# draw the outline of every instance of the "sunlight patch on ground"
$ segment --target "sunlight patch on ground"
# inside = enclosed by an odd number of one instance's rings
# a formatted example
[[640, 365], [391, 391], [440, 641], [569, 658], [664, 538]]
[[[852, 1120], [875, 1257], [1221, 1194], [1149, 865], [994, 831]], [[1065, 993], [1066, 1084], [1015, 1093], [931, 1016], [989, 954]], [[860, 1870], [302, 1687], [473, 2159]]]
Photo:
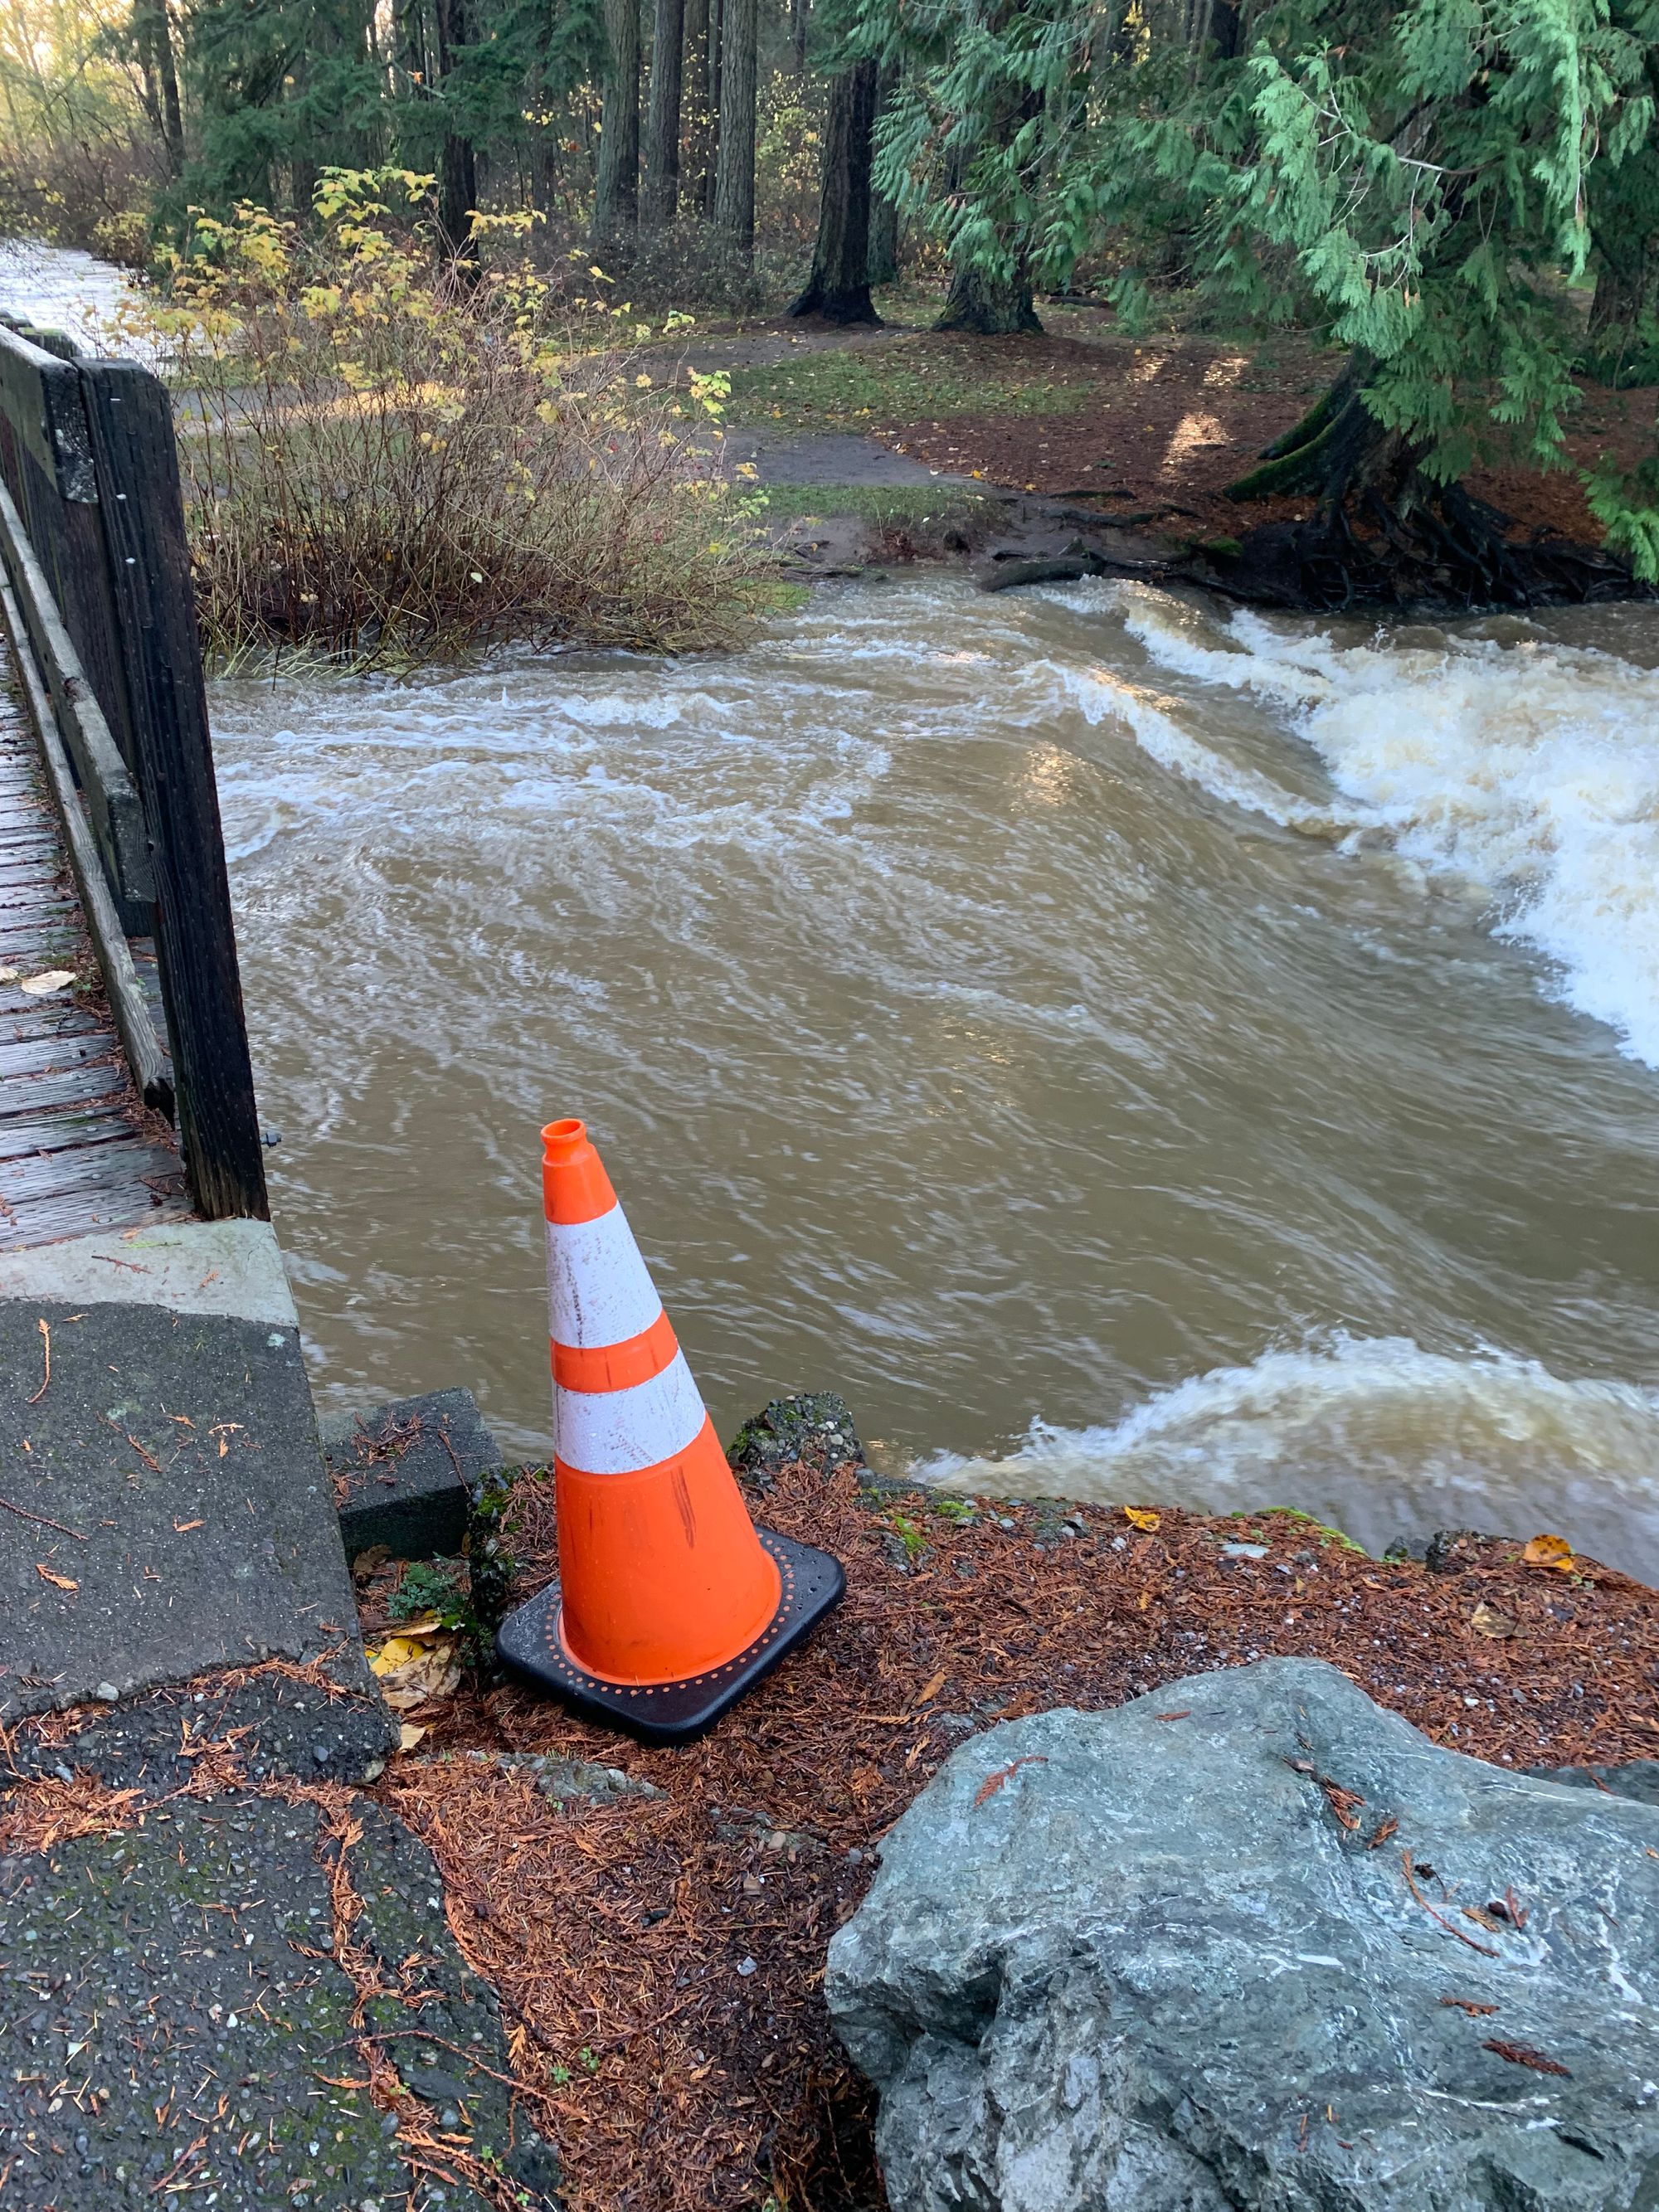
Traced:
[[1144, 356], [1137, 351], [1129, 371], [1129, 381], [1143, 386], [1155, 380], [1167, 365], [1170, 356], [1165, 352], [1158, 351]]
[[1224, 447], [1232, 442], [1231, 434], [1214, 415], [1194, 411], [1184, 416], [1172, 435], [1162, 462], [1163, 473], [1173, 474], [1202, 448]]

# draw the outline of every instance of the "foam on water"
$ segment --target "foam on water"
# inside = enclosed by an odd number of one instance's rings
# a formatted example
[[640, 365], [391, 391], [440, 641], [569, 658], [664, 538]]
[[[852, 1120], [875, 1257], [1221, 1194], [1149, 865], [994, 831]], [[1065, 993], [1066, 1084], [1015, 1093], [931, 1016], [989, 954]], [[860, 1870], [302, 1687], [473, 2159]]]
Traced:
[[1121, 673], [1098, 664], [1084, 667], [1052, 669], [1058, 690], [1094, 725], [1112, 718], [1128, 725], [1140, 749], [1161, 765], [1230, 803], [1304, 835], [1337, 836], [1366, 825], [1353, 811], [1316, 804], [1298, 797], [1245, 764], [1229, 759], [1194, 736], [1179, 718], [1182, 702], [1158, 693]]
[[[1607, 653], [1527, 637], [1510, 644], [1455, 636], [1430, 645], [1340, 642], [1328, 634], [1297, 635], [1245, 611], [1220, 629], [1177, 603], [1138, 590], [1122, 599], [1125, 624], [1158, 665], [1203, 683], [1249, 691], [1288, 714], [1294, 730], [1319, 752], [1339, 793], [1356, 808], [1355, 827], [1379, 825], [1411, 860], [1468, 875], [1492, 894], [1499, 934], [1531, 945], [1555, 965], [1555, 987], [1572, 1006], [1613, 1028], [1632, 1055], [1659, 1066], [1659, 675]], [[1236, 797], [1225, 775], [1210, 785], [1220, 797]]]
[[[925, 578], [820, 597], [741, 654], [659, 665], [625, 655], [517, 656], [416, 682], [234, 681], [215, 687], [220, 775], [262, 1098], [286, 1140], [273, 1159], [281, 1232], [296, 1261], [319, 1392], [340, 1409], [459, 1371], [526, 1459], [545, 1448], [532, 1131], [567, 1100], [605, 1135], [701, 1386], [724, 1428], [781, 1389], [833, 1380], [892, 1450], [976, 1453], [1044, 1413], [1016, 1451], [927, 1466], [975, 1486], [1247, 1508], [1294, 1503], [1376, 1546], [1448, 1522], [1565, 1535], [1626, 1565], [1659, 1502], [1659, 1293], [1643, 1221], [1659, 1210], [1659, 1097], [1649, 1075], [1532, 988], [1537, 965], [1488, 944], [1407, 808], [1336, 762], [1344, 716], [1391, 739], [1425, 684], [1449, 721], [1477, 714], [1455, 682], [1485, 674], [1522, 696], [1547, 655], [1282, 634], [1114, 586], [1004, 599]], [[1640, 680], [1612, 656], [1555, 649], [1582, 717]], [[1402, 851], [1346, 863], [1333, 849], [1386, 831]]]
[[1267, 1500], [1295, 1506], [1341, 1526], [1373, 1552], [1403, 1535], [1422, 1539], [1439, 1527], [1472, 1525], [1523, 1536], [1546, 1528], [1567, 1534], [1575, 1546], [1645, 1578], [1659, 1580], [1659, 1395], [1623, 1382], [1561, 1379], [1537, 1361], [1483, 1347], [1463, 1356], [1425, 1351], [1407, 1338], [1356, 1339], [1337, 1334], [1321, 1345], [1267, 1351], [1251, 1364], [1219, 1367], [1144, 1400], [1115, 1423], [1075, 1430], [1035, 1421], [1018, 1448], [1000, 1458], [938, 1455], [913, 1469], [921, 1478], [960, 1492], [1116, 1502], [1152, 1498], [1209, 1511], [1251, 1510]]

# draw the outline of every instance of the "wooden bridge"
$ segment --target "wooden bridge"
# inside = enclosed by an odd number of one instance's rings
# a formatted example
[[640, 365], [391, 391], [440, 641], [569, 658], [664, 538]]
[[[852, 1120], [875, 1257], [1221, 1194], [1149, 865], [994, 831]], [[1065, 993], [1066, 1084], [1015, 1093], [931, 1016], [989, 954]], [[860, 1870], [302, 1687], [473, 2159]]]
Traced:
[[268, 1209], [200, 664], [170, 403], [161, 380], [137, 363], [81, 358], [57, 335], [0, 327], [0, 605], [5, 684], [0, 690], [0, 1254], [161, 1219], [266, 1217]]

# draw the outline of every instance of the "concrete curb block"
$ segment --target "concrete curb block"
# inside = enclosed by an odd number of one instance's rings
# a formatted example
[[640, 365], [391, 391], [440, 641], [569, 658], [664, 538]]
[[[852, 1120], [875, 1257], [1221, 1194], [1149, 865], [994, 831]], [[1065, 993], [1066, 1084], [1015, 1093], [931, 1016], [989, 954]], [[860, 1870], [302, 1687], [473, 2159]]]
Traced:
[[185, 1312], [229, 1317], [298, 1329], [298, 1318], [275, 1233], [268, 1222], [240, 1219], [210, 1223], [173, 1222], [83, 1237], [0, 1255], [0, 1301], [128, 1303]]

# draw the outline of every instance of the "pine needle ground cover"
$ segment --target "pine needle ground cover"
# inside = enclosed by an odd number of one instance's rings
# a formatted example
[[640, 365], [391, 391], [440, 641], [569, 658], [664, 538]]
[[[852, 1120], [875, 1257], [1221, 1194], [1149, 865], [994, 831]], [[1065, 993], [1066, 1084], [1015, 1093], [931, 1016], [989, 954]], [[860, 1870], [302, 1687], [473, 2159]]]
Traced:
[[[1222, 495], [1330, 385], [1341, 358], [1295, 331], [1246, 340], [1177, 331], [1132, 336], [1099, 310], [1044, 307], [1047, 334], [994, 337], [924, 331], [883, 334], [863, 348], [846, 341], [731, 372], [732, 417], [763, 429], [858, 432], [939, 471], [1042, 495], [1090, 499], [1105, 520], [1161, 521], [1179, 533], [1238, 535], [1255, 523], [1308, 519], [1316, 502], [1308, 495], [1234, 503]], [[1659, 386], [1612, 387], [1583, 377], [1567, 426], [1565, 468], [1545, 471], [1495, 433], [1467, 486], [1506, 514], [1517, 541], [1540, 531], [1591, 545], [1602, 538], [1577, 471], [1606, 459], [1632, 468], [1650, 446]]]
[[[580, 1722], [517, 1686], [471, 1687], [415, 1717], [432, 1731], [376, 1788], [432, 1849], [445, 1879], [448, 1922], [468, 1962], [498, 1987], [526, 2108], [562, 2148], [572, 2212], [877, 2207], [866, 2095], [839, 2050], [818, 1994], [826, 1944], [867, 1886], [878, 1840], [958, 1742], [999, 1720], [1060, 1705], [1105, 1708], [1193, 1673], [1280, 1654], [1325, 1657], [1442, 1744], [1512, 1767], [1659, 1756], [1659, 1595], [1607, 1569], [1548, 1550], [1529, 1566], [1522, 1543], [1464, 1538], [1435, 1571], [1419, 1562], [1378, 1563], [1301, 1516], [1205, 1516], [861, 1492], [856, 1469], [793, 1466], [756, 1508], [769, 1522], [843, 1558], [849, 1594], [809, 1646], [697, 1747], [647, 1751]], [[516, 1487], [520, 1595], [539, 1586], [555, 1566], [552, 1480], [532, 1470]], [[660, 1794], [561, 1795], [556, 1762], [596, 1761]]]
[[[277, 1661], [207, 1677], [128, 1708], [82, 1707], [0, 1730], [0, 1861], [23, 1890], [36, 1881], [76, 1918], [80, 1843], [154, 1828], [149, 1855], [172, 1853], [179, 1816], [235, 1822], [264, 1800], [313, 1825], [333, 1932], [307, 1933], [294, 1968], [316, 1977], [333, 1960], [346, 2012], [301, 2099], [330, 2116], [313, 2152], [372, 2126], [407, 2171], [410, 2212], [447, 2200], [520, 2212], [507, 2162], [556, 2142], [569, 2212], [880, 2212], [866, 2094], [839, 2050], [819, 1995], [826, 1943], [867, 1887], [881, 1838], [958, 1743], [1000, 1720], [1062, 1705], [1102, 1710], [1199, 1672], [1279, 1654], [1323, 1657], [1442, 1744], [1507, 1766], [1620, 1763], [1659, 1753], [1659, 1595], [1542, 1535], [1525, 1543], [1464, 1535], [1439, 1547], [1436, 1565], [1374, 1560], [1300, 1514], [1218, 1517], [864, 1489], [856, 1466], [781, 1468], [757, 1507], [778, 1528], [833, 1548], [848, 1565], [848, 1597], [811, 1643], [697, 1747], [646, 1752], [522, 1691], [476, 1675], [401, 1718], [417, 1741], [366, 1789], [270, 1764], [254, 1723], [300, 1701], [284, 1729], [300, 1747], [374, 1722], [322, 1665]], [[387, 1811], [401, 1816], [435, 1856], [449, 1938], [500, 1998], [472, 2082], [432, 2089], [472, 2029], [434, 2023], [435, 1947], [386, 1923]], [[191, 2184], [252, 2149], [233, 2099], [221, 2097], [167, 2144], [157, 2186]], [[533, 1469], [518, 1477], [502, 1510], [518, 1551], [517, 1595], [540, 1587], [556, 1563], [551, 1477]], [[61, 2088], [90, 2118], [119, 2087], [113, 2040]], [[377, 1569], [364, 1593], [365, 1627], [384, 1632], [388, 1577], [424, 1603], [439, 1568]], [[135, 1740], [105, 1773], [76, 1745], [113, 1726]], [[163, 2037], [161, 2059], [195, 2077], [193, 2057]], [[292, 2196], [318, 2185], [296, 2151]]]

